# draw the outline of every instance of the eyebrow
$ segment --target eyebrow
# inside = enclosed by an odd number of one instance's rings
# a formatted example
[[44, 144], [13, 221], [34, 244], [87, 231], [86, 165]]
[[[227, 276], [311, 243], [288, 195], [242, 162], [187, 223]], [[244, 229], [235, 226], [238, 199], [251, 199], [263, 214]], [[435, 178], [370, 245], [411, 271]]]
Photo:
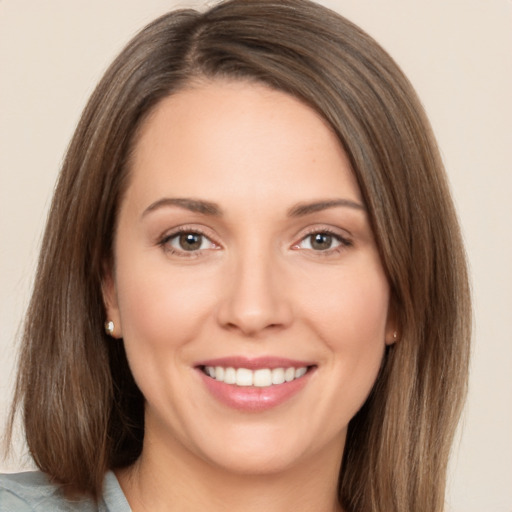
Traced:
[[[223, 215], [222, 210], [218, 204], [209, 201], [189, 198], [171, 198], [165, 197], [154, 202], [144, 210], [142, 217], [162, 207], [176, 206], [200, 214], [219, 217]], [[365, 211], [366, 209], [361, 203], [348, 199], [332, 199], [305, 203], [299, 203], [290, 208], [286, 214], [290, 217], [299, 217], [327, 209], [338, 207], [348, 207], [358, 210]]]
[[222, 209], [215, 203], [209, 201], [186, 198], [169, 198], [165, 197], [156, 201], [147, 207], [143, 212], [142, 217], [162, 207], [177, 206], [184, 209], [197, 213], [214, 216], [222, 216]]
[[299, 203], [288, 210], [288, 217], [298, 217], [328, 209], [338, 207], [347, 207], [363, 211], [367, 211], [363, 204], [357, 202], [349, 199], [331, 199], [329, 200], [325, 200], [308, 203]]

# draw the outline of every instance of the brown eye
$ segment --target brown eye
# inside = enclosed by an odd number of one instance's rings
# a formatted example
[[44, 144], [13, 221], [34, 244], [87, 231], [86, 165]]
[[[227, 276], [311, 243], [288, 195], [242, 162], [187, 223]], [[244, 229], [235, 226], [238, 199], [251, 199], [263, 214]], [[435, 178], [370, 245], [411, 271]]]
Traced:
[[212, 249], [216, 249], [219, 247], [206, 236], [201, 233], [193, 231], [183, 231], [169, 236], [162, 240], [161, 245], [171, 252], [178, 254], [192, 253], [204, 250]]
[[318, 231], [307, 235], [303, 238], [294, 247], [294, 249], [304, 249], [319, 253], [323, 252], [327, 254], [351, 246], [352, 244], [351, 240], [346, 239], [339, 235], [328, 231]]
[[185, 251], [193, 251], [198, 250], [201, 248], [203, 240], [203, 235], [196, 233], [182, 233], [178, 238], [179, 248]]
[[310, 245], [313, 250], [317, 250], [319, 251], [326, 250], [331, 248], [333, 243], [333, 236], [329, 234], [325, 233], [316, 233], [310, 236]]

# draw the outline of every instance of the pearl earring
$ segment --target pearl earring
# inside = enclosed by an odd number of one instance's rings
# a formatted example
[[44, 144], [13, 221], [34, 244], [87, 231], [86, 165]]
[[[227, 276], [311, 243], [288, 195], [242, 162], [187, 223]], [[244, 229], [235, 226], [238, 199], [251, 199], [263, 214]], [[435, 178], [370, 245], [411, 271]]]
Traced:
[[105, 322], [104, 328], [107, 335], [112, 336], [114, 332], [115, 326], [113, 321], [109, 320], [110, 321]]

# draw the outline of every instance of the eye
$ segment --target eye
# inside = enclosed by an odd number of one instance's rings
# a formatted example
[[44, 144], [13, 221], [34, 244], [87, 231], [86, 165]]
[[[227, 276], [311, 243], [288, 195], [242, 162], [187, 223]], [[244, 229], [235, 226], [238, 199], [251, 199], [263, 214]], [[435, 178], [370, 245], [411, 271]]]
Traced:
[[306, 237], [303, 242], [305, 248], [321, 251], [327, 250], [332, 248], [333, 244], [339, 243], [331, 234], [325, 233], [315, 233]]
[[161, 244], [164, 248], [172, 253], [193, 253], [199, 251], [211, 249], [217, 249], [218, 245], [213, 242], [205, 235], [199, 232], [193, 231], [180, 231], [180, 232], [167, 236], [162, 240]]
[[319, 252], [325, 252], [334, 251], [353, 245], [350, 241], [337, 234], [327, 231], [318, 231], [309, 234], [303, 238], [296, 244], [294, 246], [295, 249], [304, 249]]

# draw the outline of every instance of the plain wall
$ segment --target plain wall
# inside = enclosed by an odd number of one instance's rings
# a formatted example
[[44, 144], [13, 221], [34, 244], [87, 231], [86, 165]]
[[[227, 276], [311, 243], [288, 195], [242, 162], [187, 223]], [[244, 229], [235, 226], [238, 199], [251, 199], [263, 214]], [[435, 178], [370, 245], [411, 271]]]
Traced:
[[[374, 36], [400, 64], [413, 83], [423, 101], [437, 135], [461, 219], [472, 271], [475, 317], [474, 342], [469, 400], [452, 458], [447, 512], [512, 512], [512, 210], [510, 198], [512, 191], [512, 2], [508, 0], [432, 0], [426, 3], [407, 0], [324, 0], [324, 4], [339, 11]], [[0, 0], [0, 421], [4, 421], [11, 396], [17, 336], [29, 295], [42, 229], [60, 162], [86, 99], [110, 61], [137, 30], [158, 15], [177, 5], [201, 7], [215, 2], [176, 2], [160, 0]], [[19, 456], [0, 464], [0, 470], [11, 471], [30, 466]]]

